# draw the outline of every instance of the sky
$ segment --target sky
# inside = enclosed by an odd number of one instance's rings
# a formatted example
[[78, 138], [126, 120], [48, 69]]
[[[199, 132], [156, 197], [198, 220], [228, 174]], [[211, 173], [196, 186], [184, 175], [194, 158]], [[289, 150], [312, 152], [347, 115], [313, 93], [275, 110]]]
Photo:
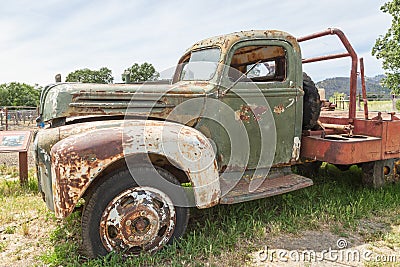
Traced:
[[[387, 1], [377, 0], [286, 0], [216, 1], [208, 0], [198, 1], [186, 0], [182, 1], [126, 0], [43, 0], [39, 1], [23, 0], [0, 0], [0, 83], [21, 82], [33, 85], [38, 84], [42, 86], [54, 82], [54, 75], [61, 73], [63, 81], [69, 73], [81, 68], [98, 69], [105, 67], [111, 69], [116, 83], [121, 81], [122, 72], [136, 62], [140, 63], [147, 62], [152, 63], [159, 72], [174, 66], [184, 51], [197, 41], [213, 36], [244, 30], [273, 29], [286, 31], [297, 37], [306, 35], [333, 27], [340, 28], [347, 36], [359, 56], [364, 57], [366, 77], [384, 73], [380, 62], [371, 55], [371, 51], [377, 37], [384, 34], [391, 25], [391, 16], [384, 13], [379, 8]], [[342, 76], [350, 76], [350, 58], [345, 58], [327, 62], [306, 64], [303, 69], [316, 81], [329, 77]], [[303, 58], [328, 54], [345, 52], [335, 37], [330, 36], [319, 40], [302, 43]]]

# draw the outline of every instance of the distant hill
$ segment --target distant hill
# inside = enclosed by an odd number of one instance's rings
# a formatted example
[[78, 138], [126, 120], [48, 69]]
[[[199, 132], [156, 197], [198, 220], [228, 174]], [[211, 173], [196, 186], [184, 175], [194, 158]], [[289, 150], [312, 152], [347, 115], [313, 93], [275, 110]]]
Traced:
[[[326, 98], [328, 99], [336, 92], [344, 93], [348, 96], [349, 95], [350, 81], [350, 77], [336, 77], [332, 78], [328, 78], [322, 81], [317, 82], [316, 84], [318, 88], [325, 88]], [[374, 77], [366, 77], [366, 90], [368, 95], [375, 95], [386, 98], [390, 97], [390, 89], [381, 86], [380, 82], [386, 75], [378, 75]], [[358, 93], [361, 93], [361, 80], [362, 79], [358, 78], [358, 83], [357, 87]]]

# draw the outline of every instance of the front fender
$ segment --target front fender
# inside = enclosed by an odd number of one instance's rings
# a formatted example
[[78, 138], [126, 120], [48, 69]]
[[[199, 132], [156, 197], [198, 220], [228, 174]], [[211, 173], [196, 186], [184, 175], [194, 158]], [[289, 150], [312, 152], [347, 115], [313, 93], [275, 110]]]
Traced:
[[218, 203], [220, 196], [219, 176], [214, 151], [208, 139], [201, 133], [193, 128], [170, 122], [154, 121], [128, 121], [123, 125], [110, 128], [98, 129], [70, 136], [56, 143], [51, 149], [53, 198], [54, 202], [54, 209], [57, 217], [66, 217], [72, 212], [78, 201], [89, 186], [110, 164], [125, 157], [137, 154], [150, 153], [164, 156], [173, 162], [178, 163], [180, 168], [186, 173], [193, 187], [195, 203], [198, 208], [210, 207]]

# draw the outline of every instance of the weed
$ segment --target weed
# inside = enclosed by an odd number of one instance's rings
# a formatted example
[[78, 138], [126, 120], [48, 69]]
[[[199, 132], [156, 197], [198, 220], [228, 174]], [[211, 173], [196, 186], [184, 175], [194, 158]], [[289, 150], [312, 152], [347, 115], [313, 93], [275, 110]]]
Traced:
[[0, 251], [4, 251], [4, 255], [11, 255], [1, 259], [1, 266], [10, 266], [14, 265], [15, 261], [21, 260], [25, 260], [27, 255], [32, 258], [45, 250], [44, 245], [49, 243], [44, 240], [38, 248], [35, 247], [33, 251], [26, 252], [25, 250], [30, 248], [34, 239], [24, 237], [28, 236], [39, 237], [47, 232], [40, 226], [43, 221], [39, 218], [44, 218], [48, 212], [37, 190], [37, 181], [33, 171], [29, 171], [28, 181], [25, 185], [21, 186], [18, 178], [14, 179], [4, 179], [4, 173], [10, 173], [10, 168], [5, 168], [1, 164], [0, 191], [0, 239]]
[[[18, 196], [30, 193], [35, 194], [39, 193], [38, 192], [38, 184], [33, 170], [28, 171], [28, 180], [26, 184], [21, 185], [19, 181], [20, 180], [14, 179], [9, 180], [7, 179], [0, 179], [0, 199], [6, 197], [11, 197]], [[4, 176], [4, 173], [8, 173], [15, 167], [7, 167], [7, 169], [2, 168], [4, 169], [2, 170], [1, 171], [1, 166], [5, 165], [0, 165], [0, 176]]]
[[3, 240], [2, 241], [1, 243], [0, 241], [0, 252], [3, 252], [8, 245], [8, 242], [7, 242]]
[[29, 223], [27, 222], [25, 222], [21, 224], [22, 233], [24, 236], [28, 236], [29, 234]]
[[29, 214], [33, 211], [45, 212], [44, 206], [40, 196], [37, 190], [37, 184], [36, 179], [30, 176], [27, 184], [21, 186], [18, 180], [11, 181], [7, 180], [0, 180], [0, 200], [2, 204], [0, 207], [0, 225], [5, 225], [5, 224], [14, 222], [16, 219], [18, 223], [31, 219]]
[[14, 178], [18, 177], [18, 170], [17, 166], [8, 166], [5, 164], [0, 164], [0, 176], [3, 176], [9, 178]]
[[4, 230], [4, 234], [14, 234], [16, 231], [15, 226], [7, 226]]
[[42, 261], [48, 264], [56, 266], [67, 265], [78, 265], [83, 258], [79, 254], [79, 244], [80, 242], [78, 234], [79, 234], [79, 218], [80, 214], [74, 212], [70, 217], [66, 218], [63, 222], [59, 221], [57, 226], [55, 230], [51, 233], [50, 237], [50, 241], [54, 248], [53, 250], [49, 251], [40, 257]]
[[400, 247], [400, 226], [398, 225], [396, 226], [394, 226], [391, 232], [388, 232], [384, 234], [383, 240], [392, 248], [396, 247]]

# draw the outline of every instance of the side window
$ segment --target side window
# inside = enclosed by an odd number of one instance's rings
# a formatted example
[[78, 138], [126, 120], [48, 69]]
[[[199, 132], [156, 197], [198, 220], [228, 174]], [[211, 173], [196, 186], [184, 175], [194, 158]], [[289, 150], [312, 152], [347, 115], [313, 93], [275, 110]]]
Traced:
[[257, 82], [284, 81], [287, 75], [286, 70], [286, 50], [280, 46], [262, 46], [259, 45], [255, 46], [248, 46], [237, 49], [232, 57], [229, 74], [229, 78], [233, 81], [246, 81], [251, 80]]

